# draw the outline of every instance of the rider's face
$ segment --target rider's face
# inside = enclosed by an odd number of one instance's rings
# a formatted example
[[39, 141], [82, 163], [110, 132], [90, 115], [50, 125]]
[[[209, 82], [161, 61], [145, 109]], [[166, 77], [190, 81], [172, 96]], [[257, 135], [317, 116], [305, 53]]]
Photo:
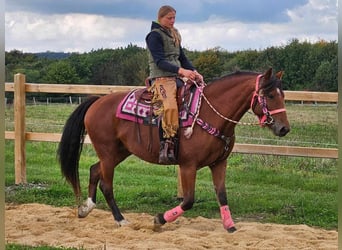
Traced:
[[170, 12], [166, 15], [161, 18], [160, 19], [159, 21], [161, 26], [162, 26], [168, 29], [173, 28], [175, 22], [176, 14], [176, 13], [172, 11]]

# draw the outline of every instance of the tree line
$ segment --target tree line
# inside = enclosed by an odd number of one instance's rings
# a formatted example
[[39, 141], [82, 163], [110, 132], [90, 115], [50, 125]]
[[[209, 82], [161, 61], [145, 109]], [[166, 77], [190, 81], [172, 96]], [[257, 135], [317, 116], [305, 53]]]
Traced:
[[[315, 43], [301, 42], [297, 39], [293, 39], [285, 45], [276, 47], [272, 46], [262, 50], [250, 50], [230, 52], [218, 47], [202, 51], [192, 51], [185, 48], [185, 53], [204, 78], [207, 83], [226, 74], [239, 70], [263, 72], [270, 66], [276, 71], [284, 70], [283, 84], [283, 89], [290, 90], [329, 91], [337, 92], [337, 78], [338, 74], [337, 41], [328, 42], [323, 40]], [[99, 49], [84, 53], [57, 53], [53, 52], [39, 53], [24, 53], [18, 50], [13, 50], [5, 53], [5, 62], [6, 82], [13, 82], [13, 76], [17, 73], [22, 73], [26, 75], [26, 81], [34, 83], [81, 84], [108, 85], [125, 85], [138, 86], [143, 85], [148, 73], [147, 49], [130, 44], [125, 47], [113, 49]]]

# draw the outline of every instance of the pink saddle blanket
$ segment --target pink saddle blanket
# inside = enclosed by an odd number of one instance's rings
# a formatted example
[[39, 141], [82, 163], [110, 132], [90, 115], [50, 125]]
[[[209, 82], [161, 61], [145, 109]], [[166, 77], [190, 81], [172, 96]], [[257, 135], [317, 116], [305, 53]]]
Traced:
[[[141, 124], [150, 125], [158, 125], [159, 123], [160, 117], [154, 115], [153, 109], [154, 108], [149, 100], [141, 101], [141, 89], [136, 89], [129, 92], [122, 100], [117, 108], [116, 113], [116, 117]], [[180, 104], [182, 105], [178, 105], [179, 109], [179, 113], [180, 127], [188, 127], [192, 124], [198, 108], [200, 96], [200, 90], [194, 85], [189, 89], [189, 93], [185, 93], [186, 98], [176, 98], [185, 100]], [[143, 92], [149, 92], [146, 88]]]

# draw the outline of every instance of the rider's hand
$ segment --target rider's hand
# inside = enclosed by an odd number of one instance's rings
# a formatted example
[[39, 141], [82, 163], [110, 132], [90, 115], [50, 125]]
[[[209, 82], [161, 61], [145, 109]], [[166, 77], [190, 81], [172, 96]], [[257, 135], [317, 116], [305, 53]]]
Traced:
[[179, 68], [178, 74], [189, 79], [193, 81], [199, 82], [203, 82], [203, 76], [196, 71], [188, 70], [183, 68]]
[[196, 76], [196, 75], [195, 71], [189, 70], [183, 68], [179, 68], [178, 73], [180, 76], [185, 77], [193, 81], [195, 80]]
[[203, 83], [204, 81], [203, 76], [199, 73], [196, 71], [194, 71], [196, 75], [195, 77], [195, 81], [199, 83]]

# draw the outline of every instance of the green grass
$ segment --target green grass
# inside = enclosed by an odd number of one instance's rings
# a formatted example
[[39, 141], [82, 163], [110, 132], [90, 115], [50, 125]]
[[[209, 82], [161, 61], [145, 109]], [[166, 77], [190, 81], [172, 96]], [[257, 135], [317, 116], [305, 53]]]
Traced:
[[[259, 129], [255, 126], [246, 126], [238, 125], [236, 128], [236, 142], [241, 143], [256, 143], [271, 145], [282, 145], [310, 147], [337, 148], [337, 106], [335, 105], [316, 106], [312, 105], [299, 105], [289, 104], [286, 106], [288, 119], [290, 123], [291, 129], [290, 133], [284, 137], [280, 138], [276, 138], [268, 129]], [[255, 122], [255, 116], [247, 112], [241, 121], [246, 122]]]
[[[46, 246], [41, 246], [37, 247], [27, 246], [15, 244], [7, 244], [6, 246], [6, 250], [76, 250], [76, 248], [58, 248]], [[77, 250], [81, 250], [83, 249], [79, 249]]]
[[[253, 221], [289, 224], [302, 224], [329, 229], [337, 229], [337, 192], [338, 188], [337, 173], [337, 160], [312, 158], [257, 155], [248, 155], [233, 153], [229, 159], [226, 182], [229, 204], [235, 221]], [[14, 185], [14, 150], [13, 141], [7, 140], [5, 148], [5, 168], [6, 202], [21, 203], [30, 203], [34, 202], [47, 204], [55, 206], [75, 206], [75, 199], [71, 188], [62, 177], [56, 158], [57, 144], [44, 142], [27, 142], [26, 146], [27, 170], [27, 185]], [[162, 212], [175, 206], [179, 203], [176, 198], [177, 190], [177, 166], [159, 166], [147, 163], [135, 157], [131, 156], [118, 166], [115, 173], [114, 186], [117, 203], [123, 212], [142, 212], [152, 214]], [[290, 134], [283, 138], [275, 138], [270, 131], [258, 127], [244, 126], [238, 126], [236, 130], [237, 142], [242, 143], [254, 143], [326, 147], [337, 148], [337, 111], [336, 106], [313, 106], [289, 105], [287, 109], [292, 128]], [[55, 105], [45, 106], [28, 106], [27, 117], [29, 131], [43, 132], [61, 132], [64, 123], [70, 113], [76, 106], [67, 105]], [[196, 200], [193, 208], [185, 213], [186, 217], [202, 216], [210, 218], [219, 218], [219, 210], [216, 199], [209, 169], [205, 168], [198, 171], [196, 186]], [[80, 175], [83, 199], [87, 196], [87, 191], [89, 168], [97, 159], [91, 145], [85, 145], [82, 154], [80, 164]], [[6, 109], [6, 130], [10, 130], [13, 119], [11, 109]], [[97, 208], [108, 209], [102, 193], [99, 191]], [[246, 114], [243, 120], [255, 122], [255, 118], [250, 114]], [[6, 249], [30, 249], [28, 248], [12, 248], [9, 244]]]
[[[276, 156], [260, 156], [233, 154], [228, 168], [226, 180], [229, 202], [234, 217], [242, 219], [259, 218], [258, 221], [290, 224], [305, 224], [327, 228], [337, 228], [337, 172], [335, 160], [291, 158]], [[177, 191], [177, 168], [173, 166], [163, 167], [146, 163], [135, 157], [131, 156], [116, 169], [114, 185], [117, 202], [123, 212], [144, 212], [152, 214], [163, 211], [179, 204], [175, 198]], [[9, 153], [6, 162], [6, 202], [23, 203], [37, 202], [57, 206], [75, 206], [75, 201], [71, 187], [67, 185], [61, 176], [59, 167], [55, 159], [56, 143], [31, 142], [27, 144], [27, 180], [32, 185], [13, 186], [14, 180], [13, 163], [10, 164], [13, 153]], [[198, 171], [196, 190], [196, 202], [193, 209], [186, 212], [184, 216], [202, 216], [213, 218], [219, 218], [218, 207], [209, 170], [206, 168]], [[87, 196], [88, 174], [90, 165], [97, 160], [95, 156], [81, 157], [80, 170], [80, 176], [84, 200]], [[98, 197], [98, 208], [109, 209], [101, 193]], [[7, 142], [8, 150], [14, 152], [8, 147], [12, 142]], [[39, 152], [39, 158], [32, 159]], [[86, 144], [86, 148], [91, 146]]]

